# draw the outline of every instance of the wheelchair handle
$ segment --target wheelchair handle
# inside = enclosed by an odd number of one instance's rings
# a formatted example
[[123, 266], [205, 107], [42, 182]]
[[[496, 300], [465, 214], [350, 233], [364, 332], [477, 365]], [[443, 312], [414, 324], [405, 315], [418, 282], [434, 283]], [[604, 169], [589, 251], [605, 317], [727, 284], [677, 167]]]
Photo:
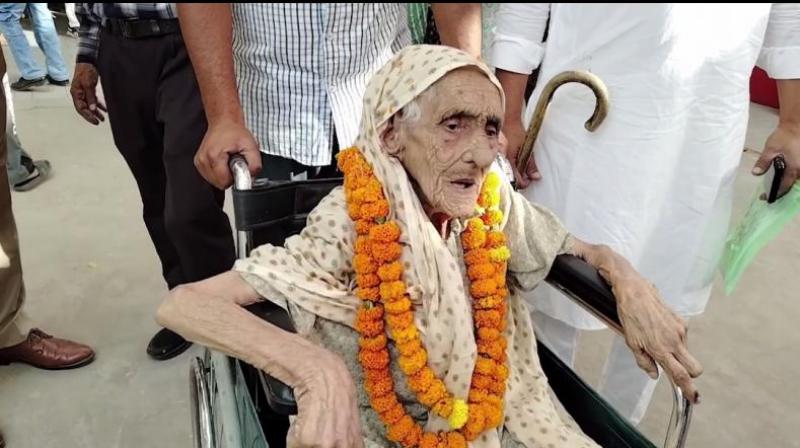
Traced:
[[[575, 256], [567, 255], [560, 255], [555, 261], [547, 278], [548, 283], [560, 290], [588, 312], [604, 322], [607, 326], [618, 334], [623, 336], [623, 328], [616, 309], [616, 299], [610, 287], [594, 268], [584, 261]], [[693, 406], [683, 395], [681, 391], [670, 377], [673, 394], [673, 406], [663, 448], [681, 448], [685, 446], [687, 436], [691, 421]]]
[[233, 154], [229, 160], [228, 165], [234, 180], [234, 187], [238, 190], [248, 190], [252, 188], [253, 181], [248, 166], [246, 159], [241, 154]]

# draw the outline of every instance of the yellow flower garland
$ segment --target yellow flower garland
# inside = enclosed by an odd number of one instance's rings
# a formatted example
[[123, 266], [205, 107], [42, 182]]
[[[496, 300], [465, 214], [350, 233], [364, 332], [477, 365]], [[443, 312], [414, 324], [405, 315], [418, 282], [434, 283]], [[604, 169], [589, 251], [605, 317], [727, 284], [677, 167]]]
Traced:
[[[353, 264], [356, 273], [357, 295], [364, 303], [358, 311], [355, 327], [360, 334], [359, 356], [371, 405], [387, 427], [387, 438], [406, 447], [441, 448], [464, 448], [486, 430], [498, 427], [503, 422], [503, 399], [508, 371], [506, 364], [507, 343], [503, 335], [506, 324], [506, 300], [508, 292], [505, 286], [506, 262], [510, 255], [500, 228], [503, 216], [499, 208], [500, 179], [495, 173], [489, 173], [483, 183], [477, 206], [480, 216], [469, 220], [461, 238], [473, 298], [475, 330], [478, 354], [467, 400], [454, 397], [428, 365], [428, 356], [414, 322], [414, 311], [403, 280], [402, 247], [399, 243], [400, 228], [396, 222], [387, 220], [390, 208], [380, 183], [366, 160], [356, 147], [339, 152], [338, 164], [345, 177], [344, 183], [349, 215], [354, 222], [357, 234]], [[416, 395], [419, 402], [441, 417], [447, 419], [452, 431], [427, 433], [407, 414], [397, 398], [390, 370], [387, 330], [396, 344], [399, 354], [398, 364], [405, 375], [408, 386]]]

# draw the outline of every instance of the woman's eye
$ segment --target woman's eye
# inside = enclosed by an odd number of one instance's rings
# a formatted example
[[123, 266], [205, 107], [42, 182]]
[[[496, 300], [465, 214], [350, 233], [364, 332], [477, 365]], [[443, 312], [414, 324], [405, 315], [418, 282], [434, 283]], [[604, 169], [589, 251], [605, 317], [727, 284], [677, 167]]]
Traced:
[[486, 128], [487, 135], [492, 136], [492, 137], [497, 136], [499, 132], [498, 130], [498, 126], [494, 125], [488, 125]]
[[458, 130], [461, 126], [460, 120], [456, 119], [450, 119], [445, 122], [445, 126], [448, 130], [453, 131], [454, 131]]

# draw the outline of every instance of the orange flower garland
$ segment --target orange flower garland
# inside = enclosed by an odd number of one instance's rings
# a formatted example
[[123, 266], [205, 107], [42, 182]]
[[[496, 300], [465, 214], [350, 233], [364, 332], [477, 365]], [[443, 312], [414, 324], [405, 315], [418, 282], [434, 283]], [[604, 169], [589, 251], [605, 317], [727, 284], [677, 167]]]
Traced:
[[[506, 299], [508, 292], [505, 286], [506, 262], [510, 255], [500, 228], [503, 216], [499, 208], [500, 179], [493, 172], [486, 176], [477, 204], [481, 216], [469, 220], [461, 238], [473, 298], [475, 330], [478, 355], [467, 400], [454, 398], [428, 365], [428, 356], [414, 322], [414, 311], [403, 280], [402, 247], [399, 243], [401, 231], [398, 223], [388, 220], [389, 206], [381, 185], [368, 163], [356, 147], [340, 152], [337, 163], [345, 176], [344, 184], [349, 215], [354, 222], [357, 234], [353, 264], [356, 273], [357, 295], [364, 303], [358, 312], [355, 326], [360, 335], [359, 356], [371, 405], [387, 427], [387, 438], [405, 447], [464, 448], [486, 430], [498, 427], [503, 422], [503, 398], [508, 371], [505, 364], [507, 343], [503, 335], [506, 324]], [[406, 376], [408, 386], [416, 395], [419, 402], [441, 417], [447, 419], [453, 431], [427, 433], [405, 412], [396, 395], [390, 369], [387, 329], [399, 352], [398, 364]]]

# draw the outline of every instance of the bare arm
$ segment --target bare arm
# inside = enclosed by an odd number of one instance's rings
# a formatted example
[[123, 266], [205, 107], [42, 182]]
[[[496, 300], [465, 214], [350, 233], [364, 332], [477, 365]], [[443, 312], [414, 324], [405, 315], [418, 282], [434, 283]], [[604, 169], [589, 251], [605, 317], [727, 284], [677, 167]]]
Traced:
[[702, 366], [687, 350], [687, 326], [685, 321], [670, 310], [663, 304], [655, 287], [636, 272], [627, 260], [606, 246], [588, 244], [573, 237], [570, 253], [582, 258], [598, 270], [600, 274], [611, 286], [616, 299], [619, 316], [623, 326], [626, 342], [633, 352], [638, 365], [654, 378], [658, 377], [657, 361], [682, 390], [686, 398], [695, 403], [699, 401], [699, 394], [692, 380], [702, 374]]
[[209, 279], [174, 289], [157, 311], [157, 320], [160, 324], [177, 332], [188, 340], [205, 345], [243, 360], [257, 367], [294, 388], [298, 403], [299, 416], [290, 438], [300, 446], [322, 446], [334, 448], [361, 447], [362, 443], [354, 382], [340, 358], [329, 351], [260, 319], [242, 307], [260, 300], [258, 293], [235, 272], [228, 272]]
[[787, 166], [779, 192], [779, 196], [785, 194], [800, 178], [800, 79], [779, 79], [777, 83], [780, 107], [779, 124], [767, 140], [763, 151], [753, 170], [753, 174], [762, 175], [768, 170], [773, 159], [780, 154], [784, 156]]
[[436, 25], [442, 44], [461, 49], [477, 58], [481, 58], [482, 36], [481, 13], [481, 3], [431, 3]]
[[231, 154], [242, 154], [246, 159], [253, 175], [260, 171], [261, 161], [258, 145], [246, 126], [236, 84], [232, 47], [233, 25], [231, 3], [178, 3], [178, 10], [182, 33], [195, 71], [209, 125], [208, 130], [195, 158], [195, 163], [203, 176], [211, 183], [220, 188], [226, 188], [233, 182], [227, 163]]

